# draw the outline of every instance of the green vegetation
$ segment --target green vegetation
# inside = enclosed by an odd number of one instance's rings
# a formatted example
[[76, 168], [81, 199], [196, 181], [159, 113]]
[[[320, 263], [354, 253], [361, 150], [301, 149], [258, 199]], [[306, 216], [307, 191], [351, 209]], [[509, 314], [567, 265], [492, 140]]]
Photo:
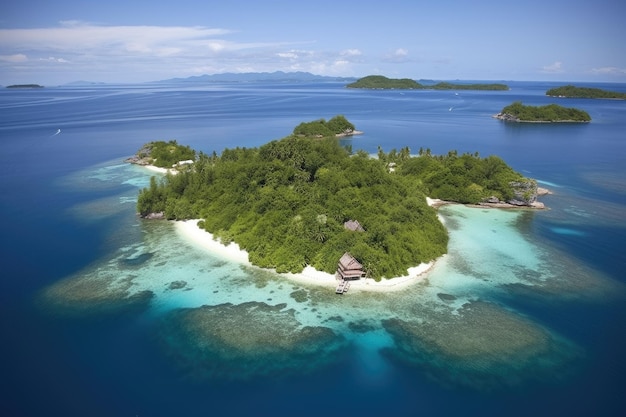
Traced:
[[[283, 139], [270, 142], [258, 148], [225, 149], [221, 155], [200, 153], [193, 166], [174, 175], [168, 174], [159, 181], [153, 176], [149, 187], [140, 191], [137, 207], [142, 217], [154, 212], [164, 212], [168, 219], [203, 218], [199, 225], [227, 244], [234, 241], [249, 253], [249, 260], [257, 266], [275, 269], [280, 272], [300, 272], [306, 264], [330, 273], [335, 273], [338, 259], [347, 250], [364, 265], [369, 276], [376, 279], [405, 275], [407, 268], [436, 258], [446, 252], [448, 238], [446, 230], [437, 218], [435, 209], [427, 205], [425, 196], [474, 203], [493, 195], [505, 200], [512, 195], [510, 182], [524, 178], [495, 156], [481, 159], [478, 155], [450, 153], [445, 156], [432, 156], [429, 150], [420, 150], [421, 156], [411, 156], [408, 148], [387, 153], [379, 150], [379, 158], [373, 158], [363, 151], [353, 154], [333, 137], [315, 140], [291, 134]], [[358, 220], [365, 229], [364, 233], [346, 230], [342, 224], [348, 220]]]
[[321, 119], [310, 122], [304, 122], [298, 125], [293, 131], [294, 135], [309, 137], [317, 137], [319, 138], [339, 135], [348, 132], [353, 132], [355, 128], [353, 124], [348, 121], [343, 115], [338, 115], [327, 121]]
[[348, 88], [373, 89], [424, 89], [447, 90], [509, 90], [508, 86], [504, 84], [455, 84], [447, 82], [440, 82], [433, 85], [424, 85], [410, 79], [392, 79], [379, 75], [371, 75], [360, 79], [346, 86]]
[[5, 88], [26, 88], [24, 89], [33, 88], [43, 88], [43, 86], [36, 84], [19, 84], [15, 85], [10, 85]]
[[520, 174], [516, 172], [500, 158], [492, 155], [482, 159], [478, 153], [458, 155], [458, 151], [452, 150], [446, 155], [431, 155], [430, 150], [424, 150], [420, 148], [418, 157], [405, 157], [408, 153], [408, 147], [398, 153], [393, 150], [386, 156], [379, 151], [379, 159], [397, 164], [397, 173], [419, 183], [425, 194], [433, 198], [469, 204], [475, 204], [486, 200], [491, 197], [496, 197], [501, 201], [508, 201], [516, 197], [513, 183], [529, 181]]
[[181, 161], [192, 160], [196, 160], [196, 152], [188, 146], [179, 145], [176, 140], [170, 140], [169, 142], [159, 141], [150, 142], [146, 144], [138, 151], [134, 157], [127, 161], [143, 165], [152, 165], [164, 168], [169, 168]]
[[583, 98], [612, 99], [626, 99], [626, 93], [613, 92], [597, 88], [579, 87], [572, 85], [567, 85], [560, 87], [551, 89], [546, 92], [546, 95], [554, 97]]
[[501, 112], [496, 117], [506, 121], [523, 122], [587, 122], [591, 121], [590, 115], [585, 111], [574, 108], [568, 108], [553, 104], [542, 106], [531, 106], [523, 105], [521, 101], [517, 101], [503, 108]]
[[421, 89], [425, 87], [414, 80], [405, 78], [401, 79], [392, 79], [379, 75], [369, 75], [345, 86], [348, 88], [375, 89]]
[[456, 84], [445, 82], [440, 82], [431, 86], [423, 87], [426, 88], [431, 88], [437, 90], [485, 90], [500, 91], [509, 90], [509, 87], [505, 84], [498, 83], [482, 84]]

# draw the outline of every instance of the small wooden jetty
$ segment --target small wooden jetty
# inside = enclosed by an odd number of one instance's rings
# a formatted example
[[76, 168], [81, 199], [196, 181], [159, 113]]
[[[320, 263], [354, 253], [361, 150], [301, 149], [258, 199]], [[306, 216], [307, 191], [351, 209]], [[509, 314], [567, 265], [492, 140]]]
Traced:
[[347, 292], [350, 286], [350, 282], [342, 279], [341, 278], [338, 280], [338, 284], [336, 288], [336, 294], [340, 294], [342, 295]]

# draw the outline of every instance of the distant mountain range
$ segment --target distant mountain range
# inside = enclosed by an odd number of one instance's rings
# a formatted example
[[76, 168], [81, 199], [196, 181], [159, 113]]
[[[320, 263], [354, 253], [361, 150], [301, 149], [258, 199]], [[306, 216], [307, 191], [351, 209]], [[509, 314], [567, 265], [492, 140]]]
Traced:
[[[259, 72], [237, 73], [224, 73], [207, 75], [193, 76], [185, 78], [175, 78], [163, 80], [141, 83], [139, 84], [180, 83], [203, 83], [226, 82], [252, 82], [265, 81], [288, 82], [304, 82], [327, 81], [352, 82], [358, 79], [355, 77], [343, 77], [323, 76], [301, 71], [291, 72], [276, 71], [274, 72]], [[81, 80], [63, 84], [63, 86], [73, 87], [94, 86], [102, 86], [111, 85], [111, 83], [85, 81]]]
[[67, 86], [74, 86], [78, 87], [87, 86], [91, 86], [106, 85], [106, 83], [102, 82], [94, 82], [88, 81], [81, 80], [77, 81], [71, 82], [62, 85]]
[[353, 77], [337, 77], [316, 75], [308, 72], [290, 72], [277, 71], [273, 72], [225, 73], [207, 75], [193, 76], [185, 78], [176, 78], [160, 81], [158, 82], [181, 82], [185, 83], [208, 82], [243, 82], [266, 81], [352, 81], [357, 79]]

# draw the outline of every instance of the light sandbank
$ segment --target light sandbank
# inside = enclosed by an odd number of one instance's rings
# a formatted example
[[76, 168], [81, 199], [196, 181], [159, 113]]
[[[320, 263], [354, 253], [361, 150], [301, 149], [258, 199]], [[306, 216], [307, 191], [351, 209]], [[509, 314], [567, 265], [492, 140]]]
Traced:
[[[177, 232], [185, 239], [203, 248], [212, 254], [227, 260], [245, 265], [252, 266], [248, 259], [248, 254], [235, 243], [224, 245], [214, 239], [213, 235], [200, 228], [197, 224], [198, 220], [174, 221]], [[433, 266], [435, 262], [431, 261], [408, 269], [406, 276], [383, 279], [378, 282], [370, 278], [364, 278], [350, 282], [350, 291], [358, 290], [384, 292], [397, 291], [422, 280], [426, 274]], [[279, 275], [296, 282], [311, 285], [325, 286], [334, 291], [337, 281], [334, 275], [317, 270], [307, 265], [301, 273], [287, 273]]]

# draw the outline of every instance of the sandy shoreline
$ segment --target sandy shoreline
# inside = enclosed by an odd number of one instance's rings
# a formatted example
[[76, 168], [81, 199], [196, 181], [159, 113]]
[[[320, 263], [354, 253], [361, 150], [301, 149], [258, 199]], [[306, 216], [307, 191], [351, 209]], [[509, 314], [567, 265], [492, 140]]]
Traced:
[[171, 168], [172, 169], [157, 167], [153, 165], [139, 165], [153, 172], [162, 173], [160, 174], [165, 174], [169, 173], [174, 175], [178, 173], [177, 169]]
[[[177, 232], [187, 240], [203, 248], [214, 255], [242, 265], [253, 266], [249, 261], [247, 252], [241, 249], [238, 244], [232, 243], [226, 246], [214, 239], [213, 235], [198, 227], [197, 220], [175, 221]], [[350, 282], [350, 289], [359, 290], [385, 292], [401, 290], [415, 283], [423, 280], [434, 265], [436, 260], [407, 269], [407, 276], [385, 278], [378, 282], [370, 278], [364, 278]], [[323, 286], [335, 289], [337, 281], [334, 275], [317, 270], [310, 266], [306, 266], [302, 272], [296, 274], [290, 273], [278, 274], [288, 279], [305, 284]], [[444, 205], [457, 203], [426, 197], [427, 205], [437, 208]], [[152, 165], [144, 165], [144, 167], [154, 172], [165, 173], [169, 172], [175, 174], [177, 170], [156, 167]], [[507, 205], [500, 207], [494, 204], [494, 208], [522, 208], [518, 206]], [[541, 195], [549, 194], [549, 190], [541, 189]], [[490, 204], [483, 204], [475, 207], [485, 208]], [[443, 217], [438, 215], [439, 220], [445, 225]], [[543, 204], [539, 202], [540, 206], [531, 208], [544, 208]]]
[[[226, 246], [213, 239], [213, 235], [198, 227], [197, 224], [198, 220], [174, 221], [177, 232], [185, 239], [203, 248], [212, 254], [222, 258], [248, 266], [252, 266], [248, 259], [248, 254], [235, 243]], [[436, 262], [432, 261], [408, 269], [406, 276], [382, 279], [379, 283], [370, 278], [366, 278], [351, 282], [349, 291], [357, 290], [387, 292], [400, 290], [422, 280]], [[334, 275], [324, 272], [318, 271], [312, 267], [308, 266], [299, 274], [288, 273], [279, 275], [302, 284], [325, 286], [334, 291], [337, 281]]]
[[[214, 236], [197, 226], [198, 219], [183, 221], [175, 221], [176, 231], [188, 241], [200, 246], [214, 255], [243, 265], [254, 266], [249, 262], [247, 252], [241, 249], [238, 244], [232, 243], [227, 246], [212, 238]], [[434, 266], [435, 261], [408, 268], [406, 276], [383, 279], [378, 282], [370, 278], [364, 278], [350, 283], [351, 290], [357, 289], [383, 292], [400, 290], [422, 280], [427, 272]], [[335, 275], [319, 271], [312, 267], [308, 266], [299, 274], [287, 273], [280, 275], [294, 281], [306, 284], [326, 286], [333, 289], [337, 286]], [[157, 167], [153, 165], [140, 165], [149, 170], [164, 174], [169, 172], [175, 174], [177, 170]], [[427, 203], [434, 207], [447, 203], [440, 200], [427, 198]]]

